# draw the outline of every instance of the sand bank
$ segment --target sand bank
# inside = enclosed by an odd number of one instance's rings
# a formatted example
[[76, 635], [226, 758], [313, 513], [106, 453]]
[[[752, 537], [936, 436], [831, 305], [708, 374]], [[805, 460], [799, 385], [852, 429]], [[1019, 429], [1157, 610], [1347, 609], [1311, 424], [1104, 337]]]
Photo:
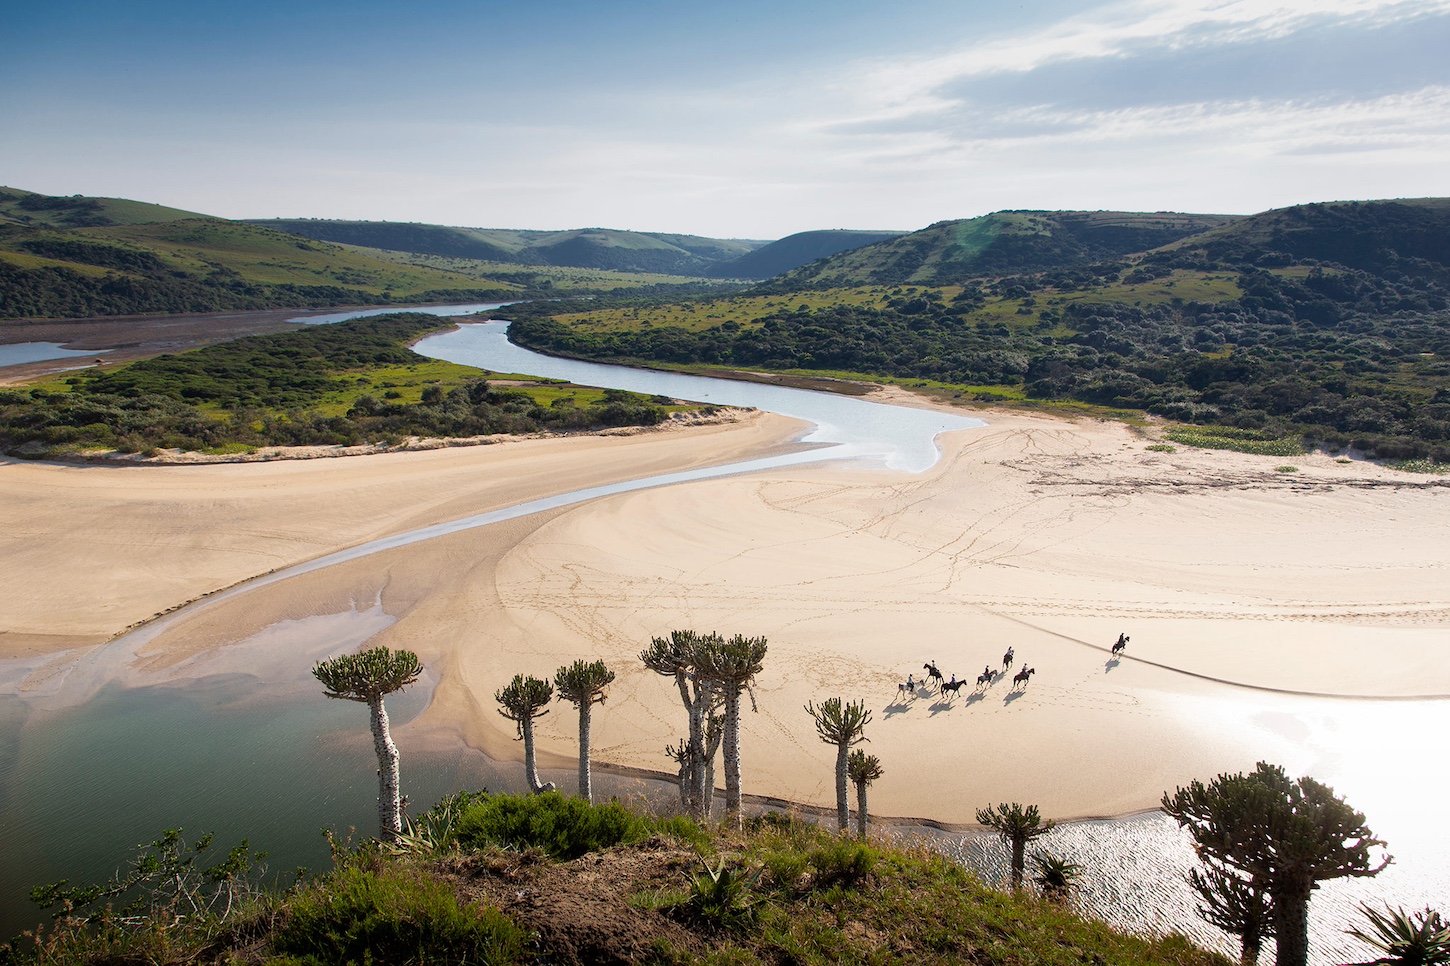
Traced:
[[[1319, 456], [1296, 458], [1297, 474], [1275, 471], [1283, 459], [1206, 451], [1148, 452], [1141, 436], [1118, 424], [988, 412], [989, 428], [943, 436], [944, 460], [919, 477], [824, 463], [626, 494], [405, 547], [266, 587], [178, 620], [144, 652], [159, 667], [200, 648], [229, 646], [281, 620], [380, 606], [396, 620], [374, 641], [415, 650], [442, 676], [430, 709], [400, 736], [419, 745], [463, 742], [501, 759], [520, 752], [491, 695], [516, 672], [545, 676], [572, 659], [602, 657], [620, 674], [607, 704], [595, 714], [595, 758], [631, 768], [667, 770], [662, 750], [684, 727], [673, 685], [641, 668], [635, 656], [653, 635], [684, 627], [767, 635], [772, 646], [743, 735], [747, 791], [820, 804], [832, 801], [832, 750], [818, 741], [801, 706], [830, 695], [864, 699], [873, 710], [869, 748], [887, 767], [872, 793], [873, 811], [965, 823], [988, 800], [1030, 800], [1058, 818], [1150, 808], [1165, 788], [1268, 757], [1301, 768], [1304, 743], [1290, 712], [1241, 711], [1234, 698], [1282, 692], [1385, 697], [1450, 694], [1450, 503], [1443, 482]], [[7, 553], [5, 579], [27, 589], [21, 607], [32, 647], [99, 634], [140, 613], [287, 561], [534, 495], [774, 446], [790, 435], [780, 421], [762, 418], [740, 428], [690, 435], [514, 444], [497, 452], [448, 451], [308, 464], [131, 471], [137, 482], [96, 485], [77, 516], [75, 494], [59, 494], [95, 468], [5, 466], [0, 472], [10, 526], [48, 514], [48, 534], [28, 561]], [[901, 698], [896, 686], [930, 659], [946, 674], [973, 680], [1009, 647], [1036, 673], [1022, 690], [1001, 679], [947, 702], [924, 690]], [[564, 765], [574, 757], [574, 716], [562, 709], [539, 722], [542, 764]], [[1127, 655], [1113, 662], [1107, 650], [1120, 631], [1132, 636]], [[69, 573], [87, 574], [89, 591], [63, 585]], [[31, 498], [38, 511], [15, 514], [13, 496]]]

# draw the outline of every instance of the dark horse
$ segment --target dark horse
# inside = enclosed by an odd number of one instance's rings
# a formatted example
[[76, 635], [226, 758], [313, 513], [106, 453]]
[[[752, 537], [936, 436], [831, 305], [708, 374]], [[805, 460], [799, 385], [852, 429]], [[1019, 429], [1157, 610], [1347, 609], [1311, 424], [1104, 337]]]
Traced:
[[989, 668], [976, 678], [976, 683], [979, 688], [985, 685], [989, 685], [993, 682], [995, 674]]
[[944, 677], [934, 663], [929, 662], [923, 665], [923, 669], [928, 672], [927, 679], [930, 682], [934, 682], [939, 689], [944, 682]]
[[1031, 675], [1035, 673], [1035, 668], [1024, 668], [1013, 677], [1013, 690], [1015, 690], [1020, 686], [1025, 689]]
[[1010, 646], [1004, 654], [1002, 660], [1004, 672], [1012, 666], [1015, 655], [1015, 649]]
[[944, 696], [949, 692], [954, 698], [962, 686], [966, 684], [966, 679], [958, 680], [953, 679], [950, 683], [945, 683], [940, 686], [940, 693]]
[[1111, 652], [1115, 657], [1125, 650], [1130, 639], [1127, 635], [1120, 633], [1119, 637], [1112, 647]]

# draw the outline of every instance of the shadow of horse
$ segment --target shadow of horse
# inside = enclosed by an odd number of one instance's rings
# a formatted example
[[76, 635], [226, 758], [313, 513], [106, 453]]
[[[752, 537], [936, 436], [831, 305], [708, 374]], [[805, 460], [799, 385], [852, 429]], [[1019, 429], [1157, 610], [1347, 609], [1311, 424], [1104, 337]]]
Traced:
[[1110, 672], [1119, 666], [1122, 660], [1117, 656], [1112, 656], [1105, 664], [1105, 674]]
[[929, 706], [928, 710], [930, 716], [935, 716], [940, 713], [950, 710], [953, 706], [949, 699], [939, 699]]
[[1015, 701], [1025, 695], [1026, 691], [1009, 691], [1004, 697], [1003, 702], [1004, 706], [1008, 706]]
[[974, 704], [984, 700], [985, 695], [983, 692], [977, 691], [969, 694], [965, 699], [964, 706], [969, 707]]

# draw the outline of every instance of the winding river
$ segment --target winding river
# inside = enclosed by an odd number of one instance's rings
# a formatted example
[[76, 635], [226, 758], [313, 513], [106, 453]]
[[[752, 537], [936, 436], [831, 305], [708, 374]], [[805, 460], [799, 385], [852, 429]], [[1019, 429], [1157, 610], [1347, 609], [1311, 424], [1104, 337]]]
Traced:
[[[0, 838], [0, 932], [11, 933], [38, 919], [24, 892], [36, 882], [105, 876], [138, 844], [167, 826], [214, 831], [227, 844], [245, 836], [270, 853], [273, 869], [325, 865], [327, 852], [317, 828], [369, 828], [373, 814], [373, 763], [370, 742], [351, 706], [317, 700], [309, 668], [320, 657], [358, 646], [393, 621], [379, 606], [361, 602], [352, 612], [280, 623], [222, 654], [203, 654], [161, 680], [125, 672], [134, 652], [166, 625], [162, 620], [87, 654], [43, 687], [19, 689], [41, 662], [0, 662], [0, 817], [9, 833]], [[1316, 960], [1353, 955], [1338, 933], [1354, 902], [1370, 896], [1416, 906], [1450, 896], [1450, 838], [1437, 812], [1446, 792], [1443, 766], [1450, 748], [1450, 713], [1442, 700], [1378, 704], [1255, 694], [1225, 686], [1221, 699], [1185, 711], [1213, 723], [1258, 718], [1289, 723], [1296, 739], [1322, 748], [1329, 782], [1370, 815], [1374, 828], [1389, 839], [1401, 861], [1379, 880], [1330, 885], [1316, 900]], [[195, 606], [391, 547], [616, 493], [827, 459], [920, 473], [937, 460], [936, 435], [984, 424], [954, 415], [870, 403], [861, 398], [543, 357], [508, 343], [505, 323], [481, 323], [430, 337], [415, 347], [423, 355], [501, 372], [529, 374], [723, 405], [759, 408], [808, 421], [810, 448], [794, 454], [572, 492], [357, 547], [255, 580]], [[1161, 814], [1108, 822], [1076, 823], [1058, 832], [1060, 847], [1092, 870], [1084, 903], [1120, 926], [1158, 931], [1176, 928], [1215, 943], [1222, 938], [1197, 920], [1179, 874], [1192, 860], [1184, 838]], [[516, 788], [517, 767], [497, 768], [480, 754], [414, 755], [406, 749], [413, 800], [422, 806], [459, 787]], [[992, 839], [941, 835], [941, 847], [994, 874], [1002, 859]], [[424, 709], [430, 689], [422, 686], [389, 703], [396, 724], [404, 724]], [[604, 791], [639, 790], [638, 780], [600, 777]], [[495, 306], [433, 308], [438, 315], [466, 314]], [[353, 316], [343, 314], [299, 321], [330, 322]]]

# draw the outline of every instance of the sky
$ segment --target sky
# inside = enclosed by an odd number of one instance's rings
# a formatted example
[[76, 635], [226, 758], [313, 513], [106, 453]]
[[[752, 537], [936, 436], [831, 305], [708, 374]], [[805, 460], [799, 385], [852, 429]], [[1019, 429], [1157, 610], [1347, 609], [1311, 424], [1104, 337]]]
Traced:
[[228, 217], [319, 217], [539, 229], [602, 227], [761, 239], [821, 228], [904, 229], [1011, 208], [1247, 213], [1313, 201], [1450, 195], [1450, 0], [890, 0], [716, 0], [533, 0], [527, 3], [264, 0], [218, 4], [158, 0], [53, 0], [15, 5], [0, 18], [0, 184], [46, 193], [127, 197]]

